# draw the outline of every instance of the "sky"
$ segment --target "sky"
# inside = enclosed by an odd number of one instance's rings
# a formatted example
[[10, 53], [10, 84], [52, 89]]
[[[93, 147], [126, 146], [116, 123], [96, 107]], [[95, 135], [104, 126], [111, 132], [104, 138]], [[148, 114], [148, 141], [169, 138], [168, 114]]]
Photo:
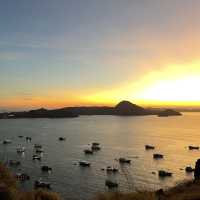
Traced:
[[89, 0], [12, 0], [0, 0], [0, 110], [9, 110], [25, 109], [42, 107], [51, 108], [85, 105], [114, 105], [120, 101], [125, 99], [143, 106], [186, 106], [191, 107], [200, 106], [200, 95], [199, 91], [200, 79], [200, 57], [199, 53], [200, 45], [200, 1], [196, 0]]

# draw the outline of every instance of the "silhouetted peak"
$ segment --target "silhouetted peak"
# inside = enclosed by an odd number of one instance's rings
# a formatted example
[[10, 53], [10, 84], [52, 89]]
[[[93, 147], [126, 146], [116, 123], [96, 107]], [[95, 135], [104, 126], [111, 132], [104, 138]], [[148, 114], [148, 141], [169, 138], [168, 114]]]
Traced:
[[130, 109], [141, 108], [144, 109], [142, 107], [138, 106], [135, 104], [134, 104], [129, 101], [122, 101], [116, 105], [115, 108], [118, 109]]
[[117, 114], [122, 115], [139, 115], [144, 114], [145, 111], [146, 113], [145, 109], [132, 103], [128, 101], [121, 101], [121, 102], [117, 104], [115, 108], [117, 113]]

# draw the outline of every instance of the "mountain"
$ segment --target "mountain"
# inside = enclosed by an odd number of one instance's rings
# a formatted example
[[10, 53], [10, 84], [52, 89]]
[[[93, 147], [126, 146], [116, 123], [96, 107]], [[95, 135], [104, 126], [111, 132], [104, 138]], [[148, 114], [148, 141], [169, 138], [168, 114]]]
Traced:
[[144, 115], [148, 114], [148, 111], [145, 109], [135, 104], [130, 103], [132, 102], [126, 101], [122, 101], [116, 105], [115, 108], [115, 114], [118, 115], [124, 116], [139, 115]]

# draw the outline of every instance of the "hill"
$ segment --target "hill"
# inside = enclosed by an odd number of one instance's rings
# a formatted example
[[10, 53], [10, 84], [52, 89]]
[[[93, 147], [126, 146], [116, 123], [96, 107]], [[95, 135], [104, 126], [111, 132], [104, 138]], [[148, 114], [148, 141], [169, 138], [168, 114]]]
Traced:
[[136, 116], [151, 115], [155, 115], [159, 114], [164, 116], [165, 115], [178, 115], [176, 111], [170, 110], [159, 112], [157, 110], [147, 109], [132, 103], [128, 101], [122, 101], [119, 103], [114, 107], [102, 106], [96, 107], [98, 106], [84, 107], [68, 107], [50, 110], [43, 108], [38, 109], [34, 110], [18, 112], [2, 113], [0, 113], [0, 119], [11, 118], [60, 118], [77, 117], [80, 115], [107, 115], [128, 116]]
[[158, 115], [160, 117], [176, 116], [180, 116], [183, 115], [179, 112], [171, 109], [166, 109], [166, 110], [159, 112]]
[[150, 112], [147, 112], [149, 111], [139, 106], [128, 101], [122, 101], [116, 105], [114, 109], [115, 110], [115, 114], [118, 115], [126, 116], [133, 115], [143, 115], [150, 114]]

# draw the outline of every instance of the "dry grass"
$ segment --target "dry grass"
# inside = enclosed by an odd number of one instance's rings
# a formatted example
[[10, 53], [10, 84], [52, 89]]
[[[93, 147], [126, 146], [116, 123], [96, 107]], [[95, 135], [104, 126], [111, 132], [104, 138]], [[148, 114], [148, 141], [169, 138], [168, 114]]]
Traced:
[[99, 194], [96, 198], [96, 200], [152, 200], [156, 199], [155, 197], [155, 193], [151, 192], [145, 192], [129, 193], [120, 193], [116, 192], [118, 193], [111, 193]]
[[[182, 183], [172, 188], [167, 191], [165, 191], [163, 195], [158, 196], [156, 192], [151, 192], [143, 191], [145, 192], [125, 193], [118, 193], [120, 192], [112, 193], [108, 193], [100, 194], [95, 198], [93, 199], [98, 200], [200, 200], [200, 182], [195, 183], [191, 181], [192, 182], [188, 182]], [[43, 190], [37, 190], [30, 192], [24, 192], [17, 188], [16, 181], [14, 177], [9, 171], [9, 170], [2, 165], [0, 163], [0, 200], [61, 200], [61, 199], [57, 193], [50, 192]]]
[[30, 192], [24, 192], [17, 188], [16, 180], [9, 170], [1, 164], [0, 165], [0, 200], [61, 200], [61, 199], [57, 193], [45, 191], [46, 190], [37, 190]]
[[57, 193], [41, 190], [35, 190], [37, 191], [29, 192], [20, 192], [18, 195], [18, 199], [16, 200], [61, 200], [61, 199]]
[[188, 182], [182, 183], [166, 191], [165, 191], [163, 195], [159, 195], [155, 193], [157, 192], [148, 192], [146, 191], [142, 192], [126, 193], [128, 194], [122, 193], [107, 193], [98, 195], [95, 200], [200, 200], [200, 183], [195, 183], [191, 181], [192, 182]]

